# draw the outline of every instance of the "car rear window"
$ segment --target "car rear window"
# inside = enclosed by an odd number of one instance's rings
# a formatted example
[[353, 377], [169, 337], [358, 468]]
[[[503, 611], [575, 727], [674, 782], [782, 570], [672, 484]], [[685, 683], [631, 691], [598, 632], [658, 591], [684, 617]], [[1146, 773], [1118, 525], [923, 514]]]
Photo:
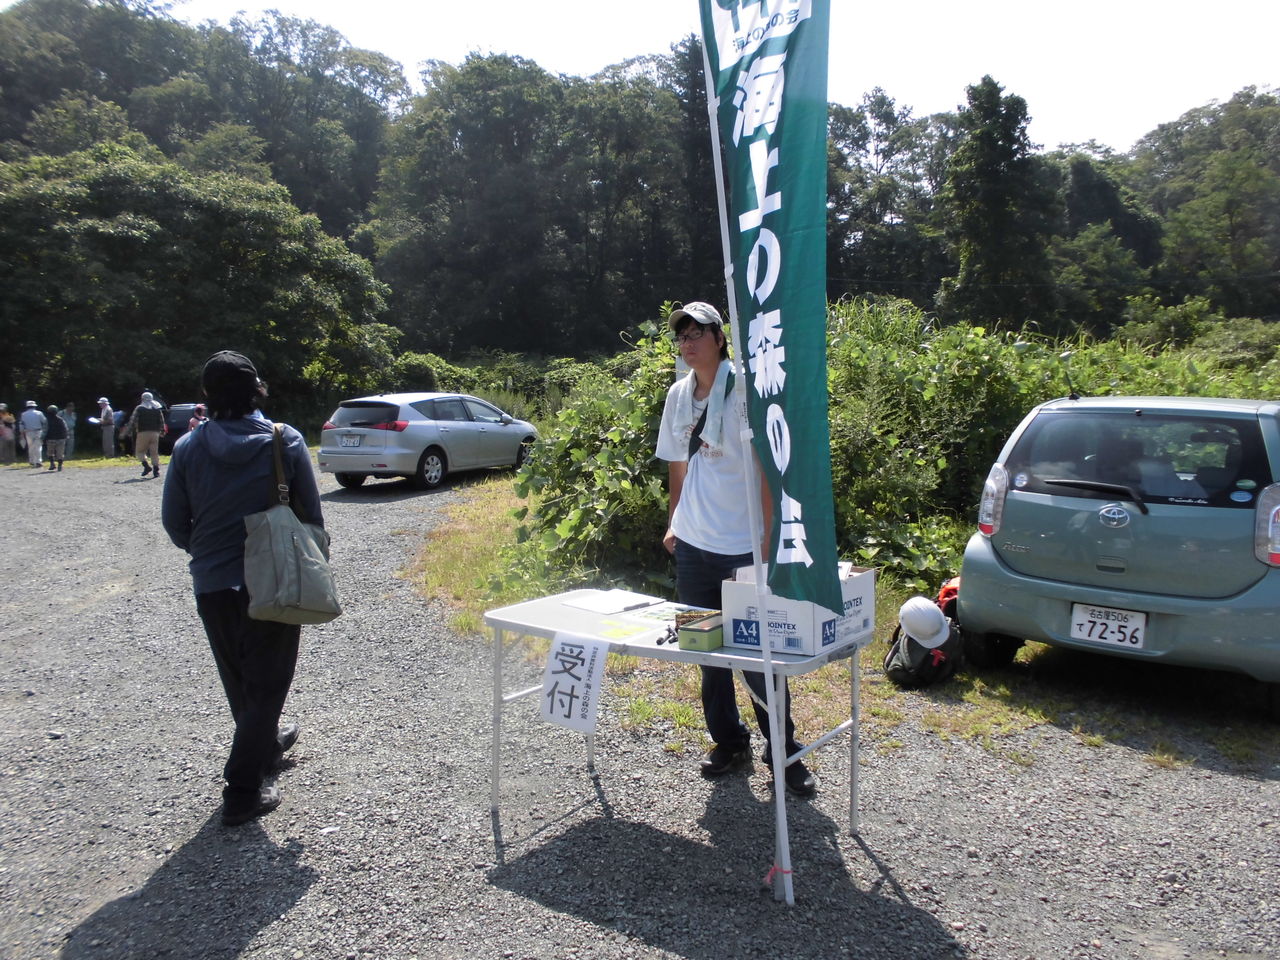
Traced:
[[348, 401], [342, 403], [329, 420], [337, 427], [368, 427], [391, 422], [397, 419], [399, 411], [399, 405], [380, 401]]
[[1257, 493], [1273, 481], [1257, 420], [1189, 415], [1139, 414], [1133, 411], [1044, 411], [1029, 424], [1005, 463], [1013, 490], [1093, 499], [1114, 496], [1115, 492], [1088, 486], [1092, 483], [1128, 487], [1148, 502], [1252, 509]]

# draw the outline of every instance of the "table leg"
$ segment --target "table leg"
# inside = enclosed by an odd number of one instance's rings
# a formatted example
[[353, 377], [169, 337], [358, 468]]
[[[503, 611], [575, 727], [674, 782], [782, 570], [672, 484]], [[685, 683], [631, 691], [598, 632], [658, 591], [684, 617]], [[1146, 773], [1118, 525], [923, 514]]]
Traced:
[[499, 795], [503, 698], [503, 646], [505, 630], [494, 629], [493, 679], [493, 703], [491, 761], [491, 812], [496, 815], [499, 807]]
[[850, 677], [851, 689], [850, 712], [852, 724], [850, 742], [850, 832], [854, 835], [858, 834], [859, 780], [860, 717], [860, 648], [855, 648], [850, 659]]

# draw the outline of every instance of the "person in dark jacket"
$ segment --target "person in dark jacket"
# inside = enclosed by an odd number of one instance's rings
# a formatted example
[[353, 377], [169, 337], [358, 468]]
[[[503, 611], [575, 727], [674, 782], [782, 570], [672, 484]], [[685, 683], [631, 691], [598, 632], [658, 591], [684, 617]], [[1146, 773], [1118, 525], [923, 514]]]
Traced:
[[[211, 356], [202, 370], [202, 388], [211, 419], [198, 430], [183, 435], [174, 446], [162, 498], [162, 523], [172, 542], [188, 552], [198, 613], [203, 622], [236, 727], [224, 774], [222, 820], [227, 825], [239, 825], [274, 809], [281, 801], [273, 773], [299, 734], [296, 725], [279, 724], [296, 666], [301, 627], [249, 618], [244, 573], [245, 516], [267, 509], [273, 501], [273, 424], [257, 410], [267, 391], [249, 358], [226, 349]], [[318, 488], [309, 453], [298, 430], [283, 426], [285, 472], [303, 521], [323, 525]]]
[[58, 473], [62, 471], [69, 431], [68, 426], [56, 405], [49, 405], [46, 411], [47, 425], [45, 435], [45, 455], [49, 461], [48, 472], [55, 471], [55, 462]]

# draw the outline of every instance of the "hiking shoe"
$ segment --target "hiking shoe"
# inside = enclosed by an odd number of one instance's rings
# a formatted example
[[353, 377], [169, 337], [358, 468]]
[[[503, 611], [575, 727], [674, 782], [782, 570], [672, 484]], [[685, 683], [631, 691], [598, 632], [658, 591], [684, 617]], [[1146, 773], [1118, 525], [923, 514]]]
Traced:
[[[817, 787], [817, 782], [816, 778], [801, 761], [798, 760], [785, 768], [784, 773], [784, 778], [787, 790], [793, 794], [802, 797], [809, 797], [816, 793]], [[762, 755], [762, 760], [769, 769], [772, 776], [772, 764], [771, 753], [767, 748]]]
[[272, 772], [279, 772], [285, 765], [285, 753], [292, 748], [299, 738], [300, 730], [297, 724], [290, 723], [279, 726], [276, 741], [276, 749], [271, 767]]
[[151, 469], [149, 465], [144, 463], [142, 466], [142, 471], [141, 476], [145, 477], [149, 474]]
[[283, 753], [291, 749], [297, 741], [300, 735], [300, 727], [295, 723], [282, 724], [278, 727], [277, 742], [280, 752]]
[[224, 807], [222, 815], [222, 821], [225, 826], [237, 826], [264, 815], [280, 806], [281, 798], [280, 790], [273, 782], [267, 781], [260, 788], [256, 804], [242, 808], [234, 808]]
[[719, 777], [743, 766], [749, 760], [749, 754], [746, 748], [734, 748], [716, 745], [700, 763], [701, 773], [707, 777]]

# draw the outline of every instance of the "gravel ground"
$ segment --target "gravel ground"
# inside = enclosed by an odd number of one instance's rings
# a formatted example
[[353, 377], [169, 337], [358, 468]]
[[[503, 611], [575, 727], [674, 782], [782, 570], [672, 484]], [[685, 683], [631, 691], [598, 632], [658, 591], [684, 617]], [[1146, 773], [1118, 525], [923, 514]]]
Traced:
[[[901, 749], [863, 751], [861, 836], [847, 832], [848, 751], [832, 747], [815, 757], [823, 788], [814, 800], [789, 805], [797, 905], [777, 904], [760, 884], [771, 859], [772, 804], [765, 769], [713, 783], [697, 777], [690, 758], [665, 753], [662, 733], [629, 733], [605, 710], [598, 738], [598, 778], [586, 775], [580, 737], [538, 723], [527, 700], [509, 713], [499, 850], [489, 810], [490, 653], [485, 640], [453, 635], [441, 604], [421, 598], [397, 574], [445, 508], [467, 494], [465, 485], [423, 494], [391, 481], [350, 493], [321, 478], [346, 615], [329, 625], [305, 629], [298, 675], [286, 714], [304, 727], [276, 813], [238, 829], [222, 828], [216, 810], [231, 725], [193, 603], [183, 555], [169, 544], [158, 523], [159, 483], [137, 479], [135, 466], [86, 470], [71, 465], [62, 475], [0, 467], [6, 588], [0, 604], [0, 901], [0, 951], [5, 957], [496, 958], [762, 957], [813, 958], [1276, 958], [1280, 950], [1280, 766], [1246, 772], [1205, 759], [1165, 769], [1124, 744], [1085, 745], [1069, 731], [1049, 724], [1012, 738], [1004, 755], [1033, 754], [1029, 766], [926, 733], [916, 716], [892, 731]], [[915, 695], [906, 704], [919, 715], [930, 701]]]

